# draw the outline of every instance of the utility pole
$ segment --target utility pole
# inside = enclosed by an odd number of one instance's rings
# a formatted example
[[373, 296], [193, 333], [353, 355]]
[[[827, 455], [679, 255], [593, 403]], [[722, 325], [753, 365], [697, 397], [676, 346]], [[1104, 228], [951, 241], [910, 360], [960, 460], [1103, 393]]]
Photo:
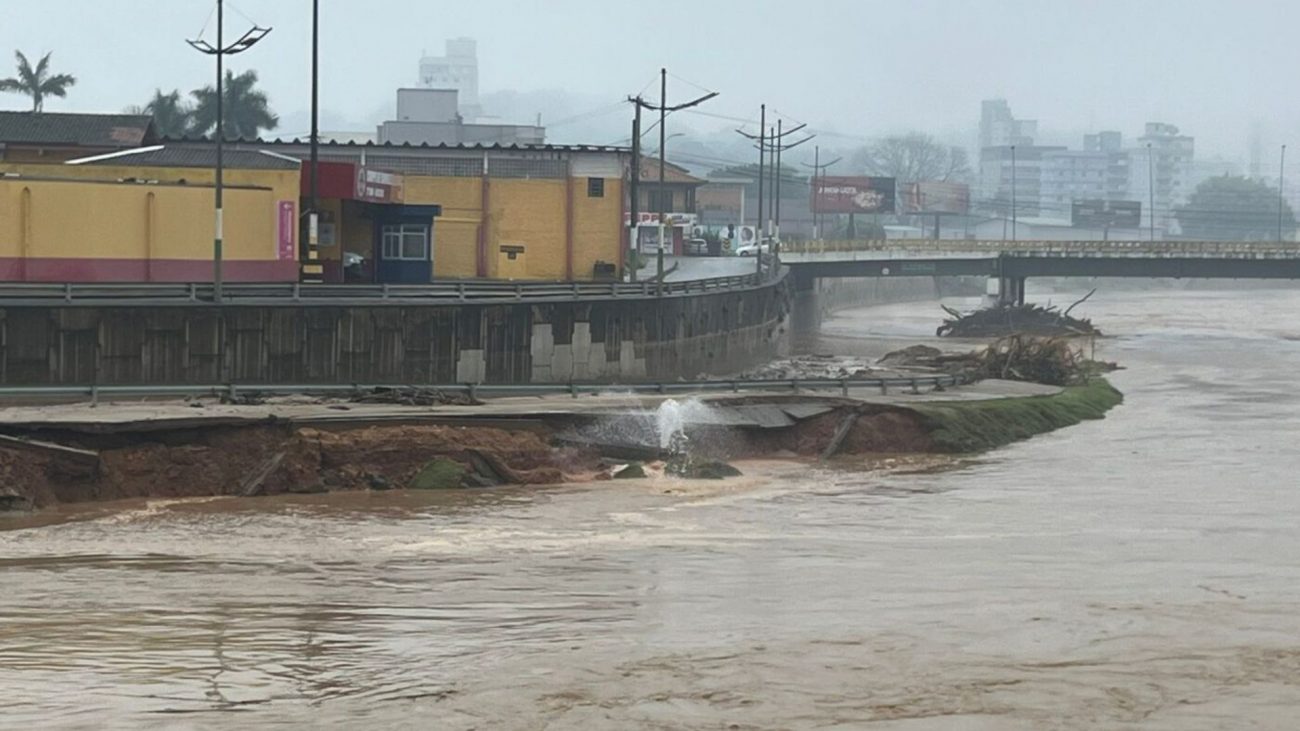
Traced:
[[[660, 112], [659, 128], [660, 137], [659, 173], [657, 199], [658, 234], [657, 281], [656, 293], [661, 295], [664, 273], [664, 241], [666, 224], [665, 197], [666, 143], [665, 127], [667, 114], [696, 106], [718, 96], [718, 92], [710, 92], [696, 99], [682, 104], [669, 106], [667, 102], [666, 85], [667, 73], [666, 68], [661, 68], [661, 93], [659, 106], [653, 106], [647, 103], [639, 96], [629, 100], [639, 107]], [[639, 140], [639, 129], [636, 136]], [[639, 159], [637, 163], [639, 171]]]
[[[635, 259], [630, 270], [630, 281], [638, 281], [638, 267], [640, 263], [639, 232], [639, 200], [641, 169], [641, 130], [642, 108], [641, 103], [634, 103], [635, 111], [632, 130], [632, 159], [630, 179], [630, 215], [628, 237], [628, 250], [635, 253]], [[639, 102], [641, 97], [637, 97], [634, 101]]]
[[1017, 238], [1017, 177], [1016, 148], [1015, 144], [1010, 146], [1012, 169], [1011, 202], [1011, 239], [1014, 243]]
[[[310, 169], [310, 206], [308, 222], [308, 245], [306, 253], [306, 260], [312, 267], [314, 275], [319, 258], [319, 190], [318, 186], [319, 164], [319, 0], [312, 0], [312, 45], [311, 128]], [[304, 266], [301, 279], [308, 279]]]
[[764, 235], [762, 217], [763, 213], [764, 179], [764, 160], [767, 153], [771, 153], [771, 159], [773, 163], [773, 200], [769, 202], [769, 211], [771, 218], [768, 223], [776, 226], [774, 244], [779, 245], [779, 188], [780, 184], [779, 169], [780, 152], [811, 140], [811, 136], [792, 144], [782, 146], [779, 140], [803, 129], [807, 124], [802, 124], [789, 130], [782, 131], [781, 120], [778, 120], [778, 125], [770, 129], [770, 137], [767, 136], [768, 128], [766, 124], [766, 105], [762, 105], [760, 117], [760, 135], [756, 137], [738, 129], [737, 133], [750, 140], [756, 140], [760, 154], [759, 161], [759, 240], [756, 254], [758, 274], [762, 275], [762, 246]]
[[1152, 143], [1147, 143], [1148, 159], [1149, 197], [1149, 240], [1154, 242], [1155, 238], [1155, 218], [1154, 189], [1155, 185], [1154, 170], [1154, 153]]
[[214, 301], [221, 302], [223, 298], [223, 254], [224, 234], [223, 227], [224, 159], [224, 57], [244, 52], [264, 38], [272, 29], [255, 26], [227, 47], [224, 42], [224, 0], [217, 0], [217, 42], [215, 46], [200, 38], [186, 41], [190, 46], [202, 53], [216, 57], [216, 125], [214, 134], [216, 146], [214, 243], [213, 248], [213, 271]]
[[662, 291], [664, 269], [665, 203], [666, 192], [665, 187], [666, 145], [666, 122], [667, 110], [666, 87], [666, 68], [661, 68], [661, 92], [659, 109], [660, 113], [659, 128], [660, 138], [659, 142], [658, 201], [657, 211], [658, 217], [657, 283], [656, 288], [658, 293]]
[[815, 136], [810, 136], [790, 144], [781, 144], [779, 140], [804, 128], [806, 124], [802, 124], [786, 132], [782, 131], [782, 120], [778, 120], [777, 134], [773, 141], [776, 158], [776, 167], [777, 173], [775, 191], [775, 222], [774, 255], [779, 255], [779, 251], [781, 239], [780, 234], [781, 229], [780, 222], [780, 208], [781, 200], [780, 195], [783, 170], [781, 161], [783, 152], [799, 146], [811, 140]]
[[[820, 146], [815, 146], [815, 163], [811, 166], [813, 170], [813, 200], [816, 201], [816, 194], [820, 189], [819, 183], [823, 176], [823, 172], [842, 160], [842, 158], [837, 158], [830, 162], [824, 164], [820, 163]], [[814, 205], [814, 238], [819, 238], [823, 235], [821, 222], [822, 222], [822, 214], [816, 210]], [[803, 166], [808, 167], [805, 162]]]
[[1283, 240], [1283, 221], [1284, 199], [1285, 169], [1285, 159], [1286, 145], [1282, 144], [1280, 152], [1279, 175], [1279, 191], [1278, 210], [1277, 239], [1280, 244]]

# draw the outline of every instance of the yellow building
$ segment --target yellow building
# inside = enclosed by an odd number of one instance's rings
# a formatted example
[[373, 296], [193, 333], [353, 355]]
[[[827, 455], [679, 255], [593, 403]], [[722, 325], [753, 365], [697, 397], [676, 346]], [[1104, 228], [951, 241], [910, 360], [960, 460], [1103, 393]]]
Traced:
[[[205, 282], [213, 279], [214, 209], [214, 159], [206, 152], [154, 146], [66, 162], [36, 163], [0, 162], [0, 281], [67, 282]], [[226, 161], [223, 277], [228, 281], [296, 281], [298, 277], [298, 231], [299, 163], [293, 159], [242, 151], [231, 154]]]
[[[516, 147], [323, 144], [320, 149], [318, 248], [311, 252], [303, 213], [310, 205], [309, 148], [306, 144], [256, 141], [226, 145], [223, 273], [226, 281], [299, 281], [304, 264], [318, 255], [327, 281], [422, 283], [437, 279], [474, 279], [578, 281], [621, 278], [626, 246], [624, 183], [629, 157], [623, 148], [540, 145]], [[211, 281], [213, 273], [215, 146], [205, 141], [173, 141], [71, 159], [74, 142], [47, 156], [37, 151], [0, 161], [0, 281]]]
[[[544, 145], [503, 147], [322, 144], [318, 186], [321, 202], [320, 253], [329, 280], [417, 282], [436, 279], [571, 280], [611, 279], [621, 277], [626, 242], [624, 182], [630, 156], [623, 148]], [[269, 152], [306, 161], [310, 153], [306, 143], [260, 142], [235, 143], [234, 150]], [[309, 166], [303, 162], [303, 209], [309, 207]], [[400, 209], [426, 216], [422, 222], [411, 216], [392, 217]], [[437, 207], [437, 218], [428, 219], [428, 207]], [[203, 148], [204, 143], [180, 143]]]

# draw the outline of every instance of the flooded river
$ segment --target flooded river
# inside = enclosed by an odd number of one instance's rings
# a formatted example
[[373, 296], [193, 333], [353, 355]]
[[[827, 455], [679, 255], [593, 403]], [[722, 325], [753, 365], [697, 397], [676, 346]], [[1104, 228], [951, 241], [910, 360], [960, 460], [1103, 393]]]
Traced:
[[[551, 490], [351, 495], [90, 506], [0, 523], [0, 728], [747, 729], [1291, 729], [1300, 703], [1300, 385], [1300, 291], [1100, 293], [1083, 309], [1115, 338], [1098, 353], [1129, 366], [1113, 378], [1128, 398], [1109, 418], [1031, 440], [934, 473], [875, 475], [779, 464], [749, 465], [747, 478], [724, 484], [601, 484]], [[827, 322], [818, 349], [869, 354], [933, 333], [939, 309], [932, 303], [846, 311]]]

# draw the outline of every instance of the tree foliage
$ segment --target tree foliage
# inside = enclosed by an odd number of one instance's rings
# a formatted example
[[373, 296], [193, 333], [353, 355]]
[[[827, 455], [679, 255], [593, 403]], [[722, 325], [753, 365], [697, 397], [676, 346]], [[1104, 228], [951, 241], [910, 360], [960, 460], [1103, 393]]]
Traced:
[[[238, 75], [227, 70], [223, 86], [223, 107], [224, 138], [230, 140], [259, 138], [263, 131], [272, 130], [278, 126], [280, 118], [270, 111], [268, 95], [256, 88], [258, 77], [256, 71], [250, 70]], [[217, 117], [217, 97], [214, 87], [210, 85], [191, 92], [196, 101], [192, 114], [192, 132], [203, 135], [215, 132]]]
[[925, 181], [966, 182], [971, 178], [971, 169], [966, 151], [960, 147], [943, 145], [932, 137], [921, 132], [883, 137], [860, 149], [853, 154], [852, 163], [855, 168], [867, 174], [895, 178], [899, 184]]
[[52, 53], [46, 53], [33, 69], [27, 58], [21, 51], [16, 51], [17, 69], [17, 76], [0, 80], [0, 92], [10, 92], [23, 94], [30, 97], [33, 103], [32, 112], [42, 112], [46, 97], [66, 98], [68, 88], [76, 84], [76, 78], [69, 74], [50, 74], [49, 64]]
[[1290, 205], [1280, 199], [1278, 190], [1261, 181], [1227, 175], [1206, 179], [1194, 191], [1186, 204], [1177, 208], [1175, 214], [1183, 235], [1189, 238], [1208, 240], [1272, 240], [1278, 237], [1278, 216], [1280, 203], [1282, 216], [1282, 237], [1292, 240], [1296, 230], [1296, 220]]
[[166, 94], [159, 88], [149, 103], [142, 108], [142, 113], [152, 116], [156, 132], [162, 137], [182, 138], [191, 133], [194, 122], [192, 107], [183, 101], [180, 91], [176, 89]]

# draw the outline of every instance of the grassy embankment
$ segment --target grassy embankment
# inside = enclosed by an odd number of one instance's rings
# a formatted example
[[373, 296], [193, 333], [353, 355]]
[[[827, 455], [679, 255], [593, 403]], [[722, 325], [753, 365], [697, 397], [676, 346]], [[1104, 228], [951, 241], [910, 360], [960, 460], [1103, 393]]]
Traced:
[[920, 415], [936, 450], [941, 452], [962, 453], [985, 451], [1088, 420], [1101, 419], [1112, 408], [1123, 402], [1123, 395], [1103, 378], [1093, 378], [1087, 384], [1068, 387], [1056, 395], [963, 402], [938, 402], [911, 406]]

